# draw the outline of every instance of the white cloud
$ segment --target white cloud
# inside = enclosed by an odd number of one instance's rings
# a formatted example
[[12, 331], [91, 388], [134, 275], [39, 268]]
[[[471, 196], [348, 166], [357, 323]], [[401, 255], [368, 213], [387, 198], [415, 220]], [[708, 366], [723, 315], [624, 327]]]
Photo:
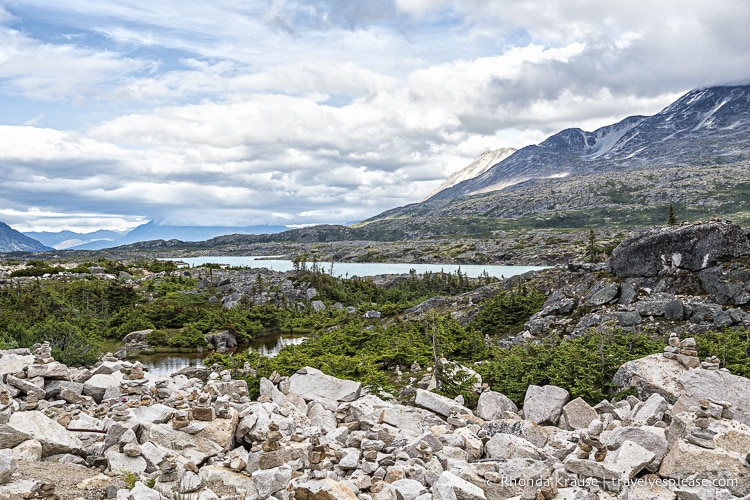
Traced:
[[30, 0], [0, 8], [0, 104], [7, 103], [0, 130], [0, 181], [14, 188], [0, 196], [8, 212], [0, 215], [18, 222], [55, 219], [37, 214], [76, 213], [89, 222], [100, 211], [104, 220], [153, 218], [168, 221], [301, 224], [351, 221], [418, 200], [486, 149], [526, 146], [566, 127], [597, 128], [633, 114], [652, 114], [692, 87], [717, 83], [749, 80], [750, 6], [727, 0], [608, 3], [589, 0], [519, 2], [510, 0], [375, 0], [365, 3], [344, 0], [219, 2], [126, 0], [119, 2], [83, 1], [51, 4], [45, 0]]

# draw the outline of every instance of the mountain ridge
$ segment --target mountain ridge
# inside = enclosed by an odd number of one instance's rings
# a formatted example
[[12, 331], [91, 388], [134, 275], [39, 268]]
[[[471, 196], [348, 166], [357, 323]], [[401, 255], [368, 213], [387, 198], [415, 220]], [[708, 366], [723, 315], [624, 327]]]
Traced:
[[750, 159], [750, 85], [712, 87], [690, 91], [655, 115], [649, 116], [630, 116], [616, 123], [588, 132], [575, 128], [564, 129], [539, 144], [524, 147], [479, 175], [442, 191], [429, 198], [426, 203], [443, 203], [447, 200], [508, 188], [529, 180], [584, 175], [622, 169], [636, 169], [655, 164], [662, 166], [689, 164], [708, 160], [737, 161]]
[[0, 252], [6, 253], [17, 252], [42, 252], [52, 250], [52, 248], [12, 228], [6, 224], [0, 221]]

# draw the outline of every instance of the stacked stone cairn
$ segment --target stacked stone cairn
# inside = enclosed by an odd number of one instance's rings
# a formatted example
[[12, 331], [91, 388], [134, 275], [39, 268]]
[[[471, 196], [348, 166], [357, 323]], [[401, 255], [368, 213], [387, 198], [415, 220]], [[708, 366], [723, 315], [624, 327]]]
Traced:
[[[746, 498], [750, 493], [750, 380], [716, 369], [717, 360], [685, 363], [681, 357], [697, 359], [694, 342], [673, 337], [666, 352], [627, 363], [615, 380], [630, 380], [639, 394], [620, 401], [602, 401], [594, 407], [556, 386], [529, 386], [522, 410], [484, 383], [475, 412], [456, 401], [423, 389], [416, 389], [415, 404], [407, 405], [369, 394], [356, 382], [334, 378], [308, 367], [287, 378], [276, 374], [261, 380], [258, 401], [250, 401], [245, 381], [232, 379], [230, 373], [216, 366], [207, 382], [182, 376], [156, 377], [137, 364], [107, 357], [91, 369], [66, 367], [52, 361], [45, 345], [37, 346], [33, 355], [26, 350], [0, 352], [0, 498], [14, 494], [24, 498], [57, 498], [55, 484], [22, 477], [24, 460], [78, 463], [94, 477], [103, 471], [110, 498], [136, 500], [191, 498], [197, 500], [275, 499], [394, 500], [605, 499]], [[125, 471], [139, 478], [133, 489], [112, 487]], [[64, 389], [81, 397], [74, 402], [61, 396]]]

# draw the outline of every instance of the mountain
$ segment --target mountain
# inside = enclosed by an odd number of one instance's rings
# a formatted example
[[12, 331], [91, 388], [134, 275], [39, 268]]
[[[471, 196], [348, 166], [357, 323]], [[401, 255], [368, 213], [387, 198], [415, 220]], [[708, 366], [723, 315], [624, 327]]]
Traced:
[[77, 250], [97, 250], [147, 241], [160, 240], [178, 240], [186, 242], [204, 241], [221, 236], [235, 234], [273, 234], [288, 230], [285, 226], [260, 225], [250, 226], [178, 226], [162, 225], [153, 221], [151, 221], [135, 228], [123, 236], [113, 241], [95, 241], [71, 248]]
[[0, 222], [0, 252], [35, 252], [51, 250], [53, 249], [44, 245], [38, 241], [25, 235], [22, 233], [13, 229], [5, 223]]
[[478, 175], [437, 192], [423, 202], [392, 209], [354, 226], [384, 233], [429, 237], [439, 235], [474, 235], [491, 236], [496, 230], [564, 227], [651, 226], [665, 222], [669, 205], [673, 204], [681, 220], [699, 220], [719, 216], [739, 222], [750, 220], [750, 85], [710, 87], [691, 91], [653, 116], [630, 116], [617, 123], [589, 132], [576, 128], [563, 130], [539, 144], [522, 148]]
[[35, 239], [45, 245], [58, 250], [77, 248], [88, 244], [107, 245], [123, 237], [128, 231], [120, 231], [100, 230], [88, 233], [80, 233], [66, 230], [57, 232], [24, 232], [25, 235]]
[[434, 191], [428, 195], [428, 199], [440, 192], [462, 182], [476, 177], [485, 172], [494, 165], [505, 159], [516, 151], [514, 148], [501, 148], [499, 149], [486, 151], [470, 164], [462, 169], [454, 173]]
[[645, 168], [733, 162], [750, 159], [750, 85], [713, 87], [691, 91], [654, 116], [633, 116], [590, 133], [577, 128], [562, 130], [540, 144], [524, 147], [478, 176], [436, 193], [428, 202], [446, 200], [508, 188], [531, 180], [581, 176], [609, 171], [635, 170]]

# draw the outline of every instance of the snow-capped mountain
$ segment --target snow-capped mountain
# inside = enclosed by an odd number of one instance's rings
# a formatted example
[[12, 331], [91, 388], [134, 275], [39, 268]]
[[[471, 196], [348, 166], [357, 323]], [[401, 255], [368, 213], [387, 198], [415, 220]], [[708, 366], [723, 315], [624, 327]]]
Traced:
[[563, 130], [539, 144], [522, 148], [477, 176], [435, 193], [427, 202], [443, 202], [460, 197], [508, 188], [530, 180], [584, 175], [614, 170], [649, 168], [682, 165], [696, 165], [735, 161], [750, 158], [750, 85], [713, 87], [691, 91], [654, 116], [633, 116], [590, 133], [577, 128]]

